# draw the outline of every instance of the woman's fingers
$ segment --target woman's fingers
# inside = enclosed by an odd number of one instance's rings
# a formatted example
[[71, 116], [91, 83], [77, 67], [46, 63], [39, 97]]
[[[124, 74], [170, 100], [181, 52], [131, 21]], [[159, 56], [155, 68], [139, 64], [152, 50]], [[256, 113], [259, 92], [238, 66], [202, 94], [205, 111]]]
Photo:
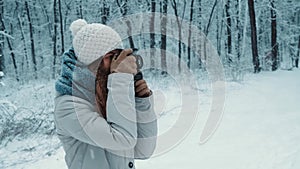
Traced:
[[136, 81], [135, 84], [136, 87], [144, 83], [145, 83], [147, 82], [143, 79]]
[[151, 91], [148, 89], [144, 89], [146, 90], [143, 90], [137, 93], [137, 96], [140, 97], [146, 97], [147, 95], [147, 97], [151, 95]]
[[142, 91], [143, 90], [148, 90], [148, 86], [144, 83], [140, 85], [135, 88], [136, 93], [138, 93]]
[[137, 81], [135, 84], [135, 92], [137, 97], [147, 97], [151, 95], [151, 90], [149, 89], [147, 84], [145, 80], [142, 79], [142, 80]]
[[133, 50], [130, 48], [128, 49], [126, 49], [122, 50], [122, 51], [118, 57], [118, 59], [116, 59], [121, 61], [125, 59], [128, 55], [132, 54]]

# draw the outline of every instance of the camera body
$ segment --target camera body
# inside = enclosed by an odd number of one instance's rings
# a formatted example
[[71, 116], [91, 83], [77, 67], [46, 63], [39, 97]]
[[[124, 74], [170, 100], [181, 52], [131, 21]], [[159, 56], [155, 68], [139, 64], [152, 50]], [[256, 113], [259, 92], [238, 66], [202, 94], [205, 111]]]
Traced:
[[[143, 75], [141, 71], [141, 70], [143, 66], [143, 58], [139, 55], [135, 53], [139, 50], [135, 48], [132, 48], [133, 52], [134, 53], [130, 54], [136, 58], [137, 72], [137, 73], [134, 77], [134, 81], [137, 81], [143, 79]], [[122, 49], [115, 49], [118, 51], [118, 55], [119, 54], [124, 50]]]

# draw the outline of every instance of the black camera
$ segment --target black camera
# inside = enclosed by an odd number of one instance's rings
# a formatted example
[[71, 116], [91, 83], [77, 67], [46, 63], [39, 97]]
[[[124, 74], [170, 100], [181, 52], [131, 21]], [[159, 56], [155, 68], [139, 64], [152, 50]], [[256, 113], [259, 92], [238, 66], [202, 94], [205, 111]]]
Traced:
[[[133, 53], [129, 55], [133, 55], [136, 59], [137, 70], [137, 74], [134, 77], [134, 81], [137, 81], [143, 79], [143, 75], [141, 71], [142, 68], [144, 63], [143, 60], [143, 58], [139, 55], [135, 53], [139, 50], [136, 48], [132, 48], [133, 52]], [[118, 55], [124, 50], [122, 49], [114, 49], [118, 52], [117, 56]]]

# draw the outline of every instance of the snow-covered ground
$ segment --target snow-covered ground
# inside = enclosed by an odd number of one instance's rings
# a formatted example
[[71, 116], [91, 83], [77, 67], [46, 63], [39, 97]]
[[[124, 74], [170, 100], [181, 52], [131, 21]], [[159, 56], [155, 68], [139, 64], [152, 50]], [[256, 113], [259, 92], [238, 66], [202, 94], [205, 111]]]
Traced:
[[[259, 74], [254, 74], [247, 75], [242, 83], [230, 82], [226, 82], [226, 97], [224, 114], [220, 124], [213, 137], [204, 144], [199, 144], [199, 139], [210, 109], [211, 97], [210, 90], [199, 90], [200, 100], [197, 104], [194, 100], [189, 100], [191, 105], [199, 104], [199, 113], [196, 122], [191, 131], [181, 143], [168, 152], [144, 161], [136, 161], [136, 165], [138, 169], [164, 169], [168, 168], [177, 169], [198, 169], [200, 168], [211, 169], [300, 169], [300, 91], [300, 70], [296, 69], [292, 71], [263, 72]], [[27, 149], [22, 147], [22, 143], [15, 141], [5, 147], [1, 147], [0, 151], [0, 168], [15, 169], [66, 169], [64, 162], [64, 152], [61, 147], [55, 152], [50, 153], [37, 147], [30, 152], [30, 145]], [[159, 102], [157, 110], [163, 110], [159, 120], [159, 128], [160, 134], [167, 132], [177, 118], [180, 112], [178, 105], [180, 102], [180, 97], [176, 97], [178, 93], [175, 89], [170, 91], [156, 91], [165, 100]], [[49, 137], [41, 143], [41, 147], [57, 146], [57, 139]], [[31, 159], [38, 152], [41, 154], [33, 161], [26, 160], [24, 153]], [[198, 93], [194, 92], [184, 93], [188, 98]], [[30, 140], [37, 140], [28, 137], [25, 141], [29, 146]], [[13, 164], [14, 161], [16, 165], [1, 167], [1, 165], [8, 164]], [[10, 94], [6, 99], [12, 102]], [[24, 149], [24, 151], [16, 151], [16, 149]], [[38, 89], [43, 88], [41, 85]]]

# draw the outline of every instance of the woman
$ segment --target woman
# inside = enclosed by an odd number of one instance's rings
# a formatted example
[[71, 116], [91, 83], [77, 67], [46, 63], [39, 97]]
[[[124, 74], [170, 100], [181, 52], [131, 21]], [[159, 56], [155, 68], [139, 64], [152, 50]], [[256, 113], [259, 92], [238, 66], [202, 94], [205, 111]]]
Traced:
[[131, 55], [133, 50], [127, 49], [122, 51], [117, 58], [112, 59], [116, 54], [113, 49], [120, 47], [121, 39], [117, 33], [109, 27], [101, 24], [88, 24], [83, 20], [77, 20], [72, 23], [70, 28], [73, 36], [73, 48], [64, 54], [62, 60], [62, 68], [61, 75], [56, 83], [57, 96], [55, 99], [55, 109], [54, 114], [58, 137], [61, 141], [66, 154], [64, 158], [69, 169], [114, 169], [135, 168], [134, 163], [134, 159], [148, 159], [152, 154], [156, 145], [157, 125], [156, 117], [153, 109], [153, 96], [145, 81], [141, 80], [134, 83], [133, 77], [136, 72], [135, 58]]

